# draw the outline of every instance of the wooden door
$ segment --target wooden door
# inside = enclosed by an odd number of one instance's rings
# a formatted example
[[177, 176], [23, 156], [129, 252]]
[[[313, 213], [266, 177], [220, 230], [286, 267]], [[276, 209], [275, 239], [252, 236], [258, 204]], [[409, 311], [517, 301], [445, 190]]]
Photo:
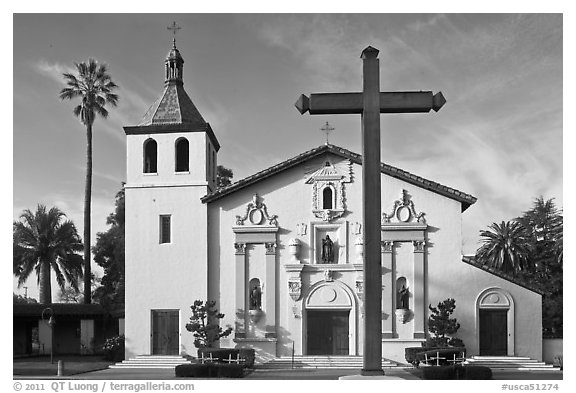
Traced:
[[152, 310], [152, 355], [179, 355], [179, 312], [172, 310], [168, 311], [160, 310]]
[[480, 320], [479, 326], [480, 330], [479, 334], [480, 342], [480, 355], [485, 356], [507, 356], [508, 327], [507, 324], [507, 316], [508, 310], [493, 310], [481, 309], [479, 316]]
[[311, 310], [307, 311], [307, 355], [348, 355], [349, 351], [348, 324], [348, 319], [349, 311]]

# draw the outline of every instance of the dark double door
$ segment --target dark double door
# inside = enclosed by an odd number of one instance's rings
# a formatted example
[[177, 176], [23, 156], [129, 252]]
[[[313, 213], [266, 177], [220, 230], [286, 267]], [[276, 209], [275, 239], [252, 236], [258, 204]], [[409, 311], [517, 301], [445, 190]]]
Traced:
[[486, 310], [480, 309], [479, 318], [479, 326], [480, 330], [479, 339], [480, 355], [485, 356], [489, 355], [496, 356], [506, 356], [507, 354], [508, 331], [507, 316], [508, 310]]
[[307, 310], [307, 355], [349, 355], [349, 310], [340, 311], [316, 310]]
[[152, 310], [152, 355], [179, 355], [179, 312], [176, 310]]

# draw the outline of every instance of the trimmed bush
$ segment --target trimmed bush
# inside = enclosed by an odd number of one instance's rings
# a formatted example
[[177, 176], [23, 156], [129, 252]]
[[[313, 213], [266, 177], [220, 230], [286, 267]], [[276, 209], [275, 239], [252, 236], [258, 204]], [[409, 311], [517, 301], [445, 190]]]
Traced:
[[456, 379], [456, 369], [451, 366], [432, 366], [428, 367], [423, 367], [421, 368], [423, 372], [424, 379], [429, 380], [449, 380]]
[[240, 349], [230, 348], [209, 348], [206, 347], [198, 349], [198, 359], [201, 359], [203, 354], [205, 358], [209, 358], [212, 353], [212, 358], [216, 361], [222, 362], [224, 360], [228, 360], [231, 355], [231, 359], [236, 359], [240, 353]]
[[468, 365], [463, 367], [464, 371], [464, 379], [469, 380], [488, 380], [492, 379], [492, 372], [490, 368], [485, 366], [478, 366]]
[[175, 367], [175, 376], [178, 377], [208, 378], [216, 373], [213, 370], [214, 366], [211, 364], [202, 364], [198, 363], [196, 364], [182, 364]]
[[456, 379], [467, 380], [487, 380], [492, 379], [492, 372], [490, 368], [483, 366], [462, 366], [459, 365], [455, 366], [436, 366], [422, 367], [423, 377], [427, 380], [452, 380]]
[[422, 352], [439, 349], [443, 349], [444, 348], [436, 347], [408, 347], [406, 348], [405, 349], [405, 358], [408, 363], [414, 365], [412, 366], [418, 367], [420, 361], [417, 358], [417, 354]]
[[239, 348], [239, 353], [240, 357], [245, 359], [244, 367], [248, 368], [252, 368], [254, 367], [255, 357], [255, 350], [252, 348]]
[[[465, 355], [466, 349], [462, 347], [455, 347], [453, 348], [440, 348], [436, 349], [424, 348], [425, 350], [421, 352], [416, 353], [415, 358], [420, 362], [425, 362], [426, 356], [429, 358], [436, 357], [446, 358], [439, 361], [439, 365], [448, 365], [452, 363], [447, 360], [453, 360], [455, 356], [457, 358], [461, 357], [463, 352]], [[436, 362], [434, 360], [434, 365]]]
[[231, 378], [239, 378], [243, 377], [243, 371], [244, 367], [240, 364], [227, 364], [224, 363], [220, 364], [215, 364], [214, 366], [217, 370], [218, 377]]

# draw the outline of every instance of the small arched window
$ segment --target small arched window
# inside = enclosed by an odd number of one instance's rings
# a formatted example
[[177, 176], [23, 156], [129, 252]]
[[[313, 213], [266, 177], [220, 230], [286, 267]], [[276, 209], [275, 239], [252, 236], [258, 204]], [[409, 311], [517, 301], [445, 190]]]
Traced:
[[332, 188], [328, 186], [323, 189], [323, 209], [333, 209], [333, 193]]
[[175, 150], [175, 172], [189, 172], [189, 141], [185, 138], [181, 138], [176, 141]]
[[144, 154], [144, 158], [143, 173], [157, 173], [157, 142], [153, 139], [150, 138], [145, 141], [143, 146]]

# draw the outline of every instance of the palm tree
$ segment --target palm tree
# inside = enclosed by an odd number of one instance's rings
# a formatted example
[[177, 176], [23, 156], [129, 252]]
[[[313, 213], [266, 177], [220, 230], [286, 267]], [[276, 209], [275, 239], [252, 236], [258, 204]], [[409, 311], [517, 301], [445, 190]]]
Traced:
[[94, 59], [89, 59], [87, 63], [85, 62], [75, 64], [78, 74], [77, 76], [70, 73], [63, 74], [67, 87], [61, 90], [59, 96], [61, 100], [80, 98], [82, 102], [74, 108], [73, 112], [86, 127], [87, 143], [87, 155], [85, 189], [84, 214], [84, 303], [91, 304], [91, 255], [90, 251], [91, 225], [91, 199], [92, 177], [92, 127], [97, 114], [105, 118], [109, 115], [105, 108], [105, 104], [117, 105], [118, 95], [111, 92], [117, 87], [108, 74], [106, 65], [100, 64]]
[[13, 273], [18, 279], [18, 286], [22, 285], [35, 269], [38, 279], [41, 304], [51, 304], [51, 268], [55, 272], [57, 282], [60, 288], [64, 288], [67, 281], [74, 288], [78, 289], [78, 278], [82, 277], [82, 256], [77, 253], [83, 250], [82, 242], [72, 221], [65, 219], [66, 215], [56, 207], [52, 207], [49, 211], [45, 206], [39, 204], [35, 213], [28, 209], [24, 210], [20, 217], [20, 221], [13, 221]]
[[512, 221], [504, 222], [503, 220], [501, 224], [494, 223], [490, 225], [487, 230], [480, 231], [480, 236], [483, 238], [481, 247], [477, 251], [476, 256], [477, 260], [491, 268], [515, 275], [521, 271], [527, 270], [530, 266], [529, 253], [529, 246], [526, 240], [526, 230], [518, 221]]

